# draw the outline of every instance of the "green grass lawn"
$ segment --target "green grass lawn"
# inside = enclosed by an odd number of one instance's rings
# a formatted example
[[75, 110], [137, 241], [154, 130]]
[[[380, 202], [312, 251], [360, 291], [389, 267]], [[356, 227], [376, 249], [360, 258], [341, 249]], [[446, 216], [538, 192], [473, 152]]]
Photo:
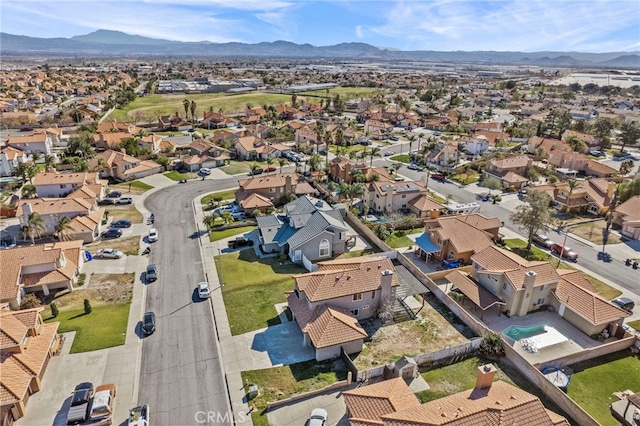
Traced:
[[640, 359], [631, 355], [628, 351], [623, 351], [569, 366], [575, 371], [567, 391], [568, 395], [603, 426], [614, 426], [619, 424], [610, 413], [608, 405], [619, 399], [612, 393], [629, 389], [635, 392], [640, 392]]
[[433, 192], [429, 191], [429, 196], [437, 201], [442, 204], [446, 204], [447, 202], [446, 198], [442, 197], [438, 195]]
[[[228, 165], [221, 167], [220, 170], [229, 175], [234, 175], [244, 173], [249, 173], [252, 162], [244, 161], [239, 161], [231, 160]], [[263, 168], [265, 167], [259, 166]]]
[[640, 331], [640, 320], [635, 320], [637, 321], [632, 321], [627, 323], [629, 326], [639, 331]]
[[150, 185], [138, 180], [134, 180], [136, 181], [131, 182], [131, 187], [140, 189], [146, 191], [154, 188], [154, 186]]
[[254, 425], [268, 425], [267, 417], [265, 411], [267, 402], [284, 399], [300, 393], [324, 388], [338, 381], [346, 379], [347, 370], [334, 370], [332, 361], [318, 363], [314, 360], [291, 365], [258, 370], [247, 371], [241, 372], [243, 383], [256, 384], [259, 388], [259, 396], [251, 401], [257, 409], [252, 416]]
[[211, 242], [217, 241], [235, 235], [246, 233], [251, 231], [257, 227], [253, 226], [246, 226], [244, 227], [226, 229], [221, 231], [217, 231], [213, 230], [209, 236]]
[[[548, 261], [552, 263], [556, 267], [558, 258], [550, 255], [543, 251], [532, 245], [529, 255], [526, 251], [526, 241], [519, 239], [505, 239], [504, 241], [509, 248], [515, 253], [530, 260], [537, 260]], [[610, 286], [598, 279], [588, 274], [583, 272], [584, 276], [594, 285], [599, 295], [608, 300], [610, 300], [622, 294], [622, 292]], [[561, 261], [559, 268], [564, 269], [577, 269], [567, 262]]]
[[386, 239], [385, 242], [389, 247], [394, 248], [406, 247], [414, 245], [414, 243], [411, 239], [406, 236], [404, 231], [394, 231], [389, 238]]
[[237, 335], [280, 323], [274, 304], [286, 302], [285, 291], [293, 291], [295, 285], [291, 274], [298, 274], [307, 272], [305, 268], [299, 265], [288, 263], [281, 266], [276, 258], [258, 259], [253, 249], [249, 249], [227, 254], [220, 256], [214, 256], [220, 280], [223, 284], [222, 291], [232, 334]]
[[357, 257], [370, 255], [374, 253], [379, 252], [378, 248], [374, 249], [376, 250], [372, 249], [352, 250], [341, 254], [337, 256], [336, 255], [336, 259], [352, 258]]
[[195, 173], [181, 173], [175, 170], [172, 171], [164, 173], [164, 177], [165, 176], [175, 181], [178, 181], [186, 179], [191, 179], [195, 177]]
[[460, 183], [464, 185], [467, 185], [472, 184], [478, 182], [479, 178], [479, 174], [475, 173], [469, 173], [467, 174], [463, 173], [461, 174], [457, 174], [451, 177], [451, 179]]
[[206, 195], [201, 200], [202, 205], [207, 205], [216, 198], [220, 198], [223, 200], [235, 199], [235, 191], [238, 189], [228, 189], [230, 190], [221, 191]]
[[85, 316], [84, 309], [77, 309], [65, 311], [60, 311], [59, 316], [55, 318], [49, 318], [44, 322], [51, 322], [60, 321], [58, 332], [62, 333], [76, 331], [75, 338], [70, 353], [77, 353], [97, 350], [121, 345], [125, 343], [130, 302], [119, 304], [113, 304], [93, 307], [91, 313]]
[[396, 161], [409, 164], [409, 155], [407, 154], [399, 154], [401, 155], [397, 155], [390, 157], [390, 160]]

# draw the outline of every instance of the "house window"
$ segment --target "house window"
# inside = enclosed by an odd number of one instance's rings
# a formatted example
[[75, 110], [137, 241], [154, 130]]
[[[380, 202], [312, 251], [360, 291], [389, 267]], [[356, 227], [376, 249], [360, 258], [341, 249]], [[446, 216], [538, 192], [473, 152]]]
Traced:
[[274, 193], [276, 192], [276, 188], [269, 188], [269, 193]]
[[294, 289], [294, 294], [295, 292], [296, 298], [298, 298], [299, 300], [300, 296], [298, 289]]
[[404, 194], [400, 197], [402, 198], [406, 198], [406, 194]]
[[346, 232], [340, 232], [340, 240], [345, 240], [346, 236]]
[[353, 301], [357, 301], [362, 300], [363, 295], [361, 294], [363, 293], [357, 293], [353, 295], [352, 298]]
[[351, 313], [355, 316], [357, 317], [359, 315], [359, 311], [358, 309], [355, 309], [351, 310]]
[[301, 250], [295, 250], [294, 253], [294, 260], [297, 261], [301, 260], [302, 256], [302, 254]]
[[545, 302], [545, 298], [539, 298], [536, 303], [536, 304], [541, 305], [543, 305]]
[[330, 254], [330, 245], [329, 240], [325, 239], [320, 242], [319, 249], [319, 257], [328, 257]]
[[376, 291], [374, 289], [371, 293], [371, 299], [375, 299], [376, 295]]
[[66, 188], [66, 185], [65, 184], [61, 184], [60, 187], [62, 189]]
[[455, 258], [453, 257], [455, 257], [453, 252], [450, 252], [448, 255], [448, 259], [451, 260]]
[[543, 285], [539, 287], [540, 291], [544, 291], [545, 287], [544, 285]]

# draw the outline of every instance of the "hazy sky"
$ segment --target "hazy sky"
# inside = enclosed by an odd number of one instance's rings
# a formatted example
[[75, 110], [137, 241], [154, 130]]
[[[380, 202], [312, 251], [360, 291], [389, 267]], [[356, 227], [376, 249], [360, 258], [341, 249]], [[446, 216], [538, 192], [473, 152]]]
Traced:
[[585, 52], [640, 51], [640, 0], [500, 0], [496, 1], [402, 0], [347, 0], [323, 1], [301, 0], [76, 0], [67, 1], [2, 0], [0, 4], [0, 30], [6, 33], [39, 37], [68, 37], [85, 34], [98, 29], [116, 30], [149, 37], [185, 41], [237, 42], [253, 43], [282, 40], [321, 46], [347, 42], [364, 42], [375, 46], [409, 50], [581, 51]]

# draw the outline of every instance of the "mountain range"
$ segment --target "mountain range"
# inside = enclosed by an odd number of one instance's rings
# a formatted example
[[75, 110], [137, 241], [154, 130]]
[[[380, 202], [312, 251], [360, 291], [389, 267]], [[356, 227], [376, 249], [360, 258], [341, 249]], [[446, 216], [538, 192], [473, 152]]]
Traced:
[[185, 42], [157, 39], [108, 30], [98, 30], [89, 34], [76, 36], [69, 38], [40, 38], [4, 33], [0, 33], [0, 55], [79, 56], [181, 56], [248, 57], [327, 58], [343, 59], [392, 61], [403, 60], [469, 63], [535, 65], [549, 67], [579, 67], [640, 69], [640, 52], [611, 52], [605, 53], [557, 52], [469, 51], [405, 51], [380, 48], [364, 43], [343, 43], [330, 46], [316, 46], [285, 41], [266, 42], [251, 44], [236, 42], [223, 43], [201, 42]]

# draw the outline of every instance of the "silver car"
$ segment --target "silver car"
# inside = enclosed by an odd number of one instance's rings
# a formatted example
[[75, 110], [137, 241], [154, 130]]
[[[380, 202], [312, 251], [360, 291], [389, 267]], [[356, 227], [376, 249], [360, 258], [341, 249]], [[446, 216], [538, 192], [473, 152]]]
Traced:
[[123, 257], [124, 253], [115, 249], [111, 248], [105, 248], [97, 251], [94, 257], [103, 258], [115, 259], [119, 259]]

